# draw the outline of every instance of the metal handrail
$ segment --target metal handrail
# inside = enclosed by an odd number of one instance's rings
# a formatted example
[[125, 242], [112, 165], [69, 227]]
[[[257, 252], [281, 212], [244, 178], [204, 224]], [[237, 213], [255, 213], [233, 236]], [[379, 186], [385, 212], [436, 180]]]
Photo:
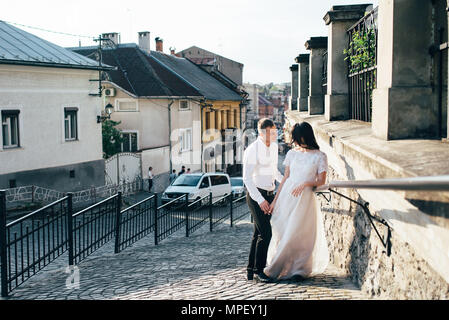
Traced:
[[94, 208], [99, 206], [118, 196], [118, 194], [117, 194], [110, 196], [111, 197], [105, 199], [90, 206], [86, 208], [79, 211], [73, 215], [74, 218]]
[[33, 216], [38, 214], [55, 205], [68, 199], [68, 196], [66, 196], [47, 205], [34, 211], [7, 224], [6, 227], [9, 228]]
[[[449, 191], [449, 175], [443, 175], [439, 176], [434, 176], [388, 179], [348, 181], [334, 181], [312, 189], [319, 194], [322, 194], [327, 191], [331, 194], [334, 193], [344, 198], [361, 206], [365, 214], [366, 214], [378, 237], [387, 251], [387, 256], [390, 256], [391, 252], [391, 226], [383, 219], [372, 215], [369, 209], [369, 203], [367, 202], [362, 203], [332, 189], [333, 188], [375, 189], [389, 190], [414, 191], [418, 190], [423, 191]], [[385, 239], [381, 236], [373, 221], [373, 219], [389, 228]], [[331, 202], [331, 198], [325, 198], [327, 202]]]
[[194, 206], [198, 203], [202, 203], [202, 201], [209, 198], [211, 196], [207, 195], [203, 197], [199, 199], [198, 199], [191, 203], [186, 207], [190, 208], [194, 208]]
[[404, 191], [412, 190], [439, 191], [449, 191], [449, 175], [443, 175], [439, 176], [427, 176], [423, 177], [401, 178], [388, 179], [368, 180], [337, 181], [332, 181], [327, 184], [321, 186], [314, 189], [315, 192], [325, 191], [331, 188], [346, 188], [369, 189], [403, 190]]
[[155, 195], [151, 195], [151, 196], [144, 199], [134, 204], [129, 207], [122, 210], [121, 213], [121, 214], [126, 213], [130, 211], [134, 208], [145, 202], [146, 202], [151, 199], [155, 197]]
[[158, 207], [157, 206], [157, 210], [159, 210], [169, 206], [171, 204], [175, 202], [177, 202], [181, 200], [181, 199], [186, 197], [184, 196], [188, 193], [184, 193], [181, 197], [180, 195], [179, 197], [172, 200]]

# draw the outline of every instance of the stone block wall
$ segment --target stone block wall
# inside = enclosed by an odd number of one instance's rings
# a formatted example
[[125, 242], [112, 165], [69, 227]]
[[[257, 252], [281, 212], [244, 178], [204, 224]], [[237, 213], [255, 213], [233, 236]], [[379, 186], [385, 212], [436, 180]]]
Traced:
[[[322, 208], [331, 261], [336, 266], [345, 270], [354, 282], [369, 296], [382, 299], [449, 299], [449, 284], [422, 259], [409, 244], [405, 242], [392, 230], [392, 248], [390, 257], [387, 256], [386, 251], [366, 215], [361, 207], [333, 193], [331, 204], [319, 196]], [[337, 189], [337, 191], [353, 199], [363, 203], [364, 201], [354, 189]], [[330, 166], [328, 180], [346, 180], [338, 175]], [[386, 237], [387, 227], [375, 221], [373, 221], [382, 236]], [[371, 214], [378, 216], [373, 210]]]

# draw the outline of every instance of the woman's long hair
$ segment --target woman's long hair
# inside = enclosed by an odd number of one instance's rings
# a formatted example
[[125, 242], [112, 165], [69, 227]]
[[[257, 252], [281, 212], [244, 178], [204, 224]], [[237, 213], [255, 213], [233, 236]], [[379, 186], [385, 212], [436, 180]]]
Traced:
[[296, 123], [293, 127], [293, 128], [291, 132], [292, 143], [296, 143], [297, 145], [301, 145], [306, 146], [303, 148], [314, 150], [319, 150], [320, 148], [316, 141], [312, 126], [308, 123], [307, 122], [304, 122], [300, 123]]

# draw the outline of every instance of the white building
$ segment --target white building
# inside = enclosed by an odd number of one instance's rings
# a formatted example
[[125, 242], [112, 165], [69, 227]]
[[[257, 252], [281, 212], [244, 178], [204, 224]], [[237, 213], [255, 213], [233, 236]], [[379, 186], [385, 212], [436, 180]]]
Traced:
[[0, 21], [0, 107], [2, 126], [0, 145], [0, 188], [6, 188], [33, 185], [45, 187], [61, 191], [74, 191], [104, 184], [104, 161], [102, 157], [102, 141], [101, 124], [96, 123], [97, 117], [100, 113], [101, 99], [93, 94], [98, 93], [98, 83], [90, 80], [99, 78], [99, 71], [97, 62], [48, 42], [4, 22]]

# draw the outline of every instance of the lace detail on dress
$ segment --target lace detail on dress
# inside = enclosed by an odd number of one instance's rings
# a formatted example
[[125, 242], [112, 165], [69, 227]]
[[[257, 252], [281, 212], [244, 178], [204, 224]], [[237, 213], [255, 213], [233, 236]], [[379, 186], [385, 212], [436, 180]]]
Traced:
[[317, 173], [319, 174], [323, 172], [327, 172], [328, 170], [328, 164], [327, 155], [325, 153], [321, 152], [321, 156], [319, 161], [318, 164], [318, 169]]
[[289, 150], [287, 153], [283, 163], [283, 166], [290, 166], [292, 157], [294, 156], [294, 152], [296, 151], [292, 150]]

